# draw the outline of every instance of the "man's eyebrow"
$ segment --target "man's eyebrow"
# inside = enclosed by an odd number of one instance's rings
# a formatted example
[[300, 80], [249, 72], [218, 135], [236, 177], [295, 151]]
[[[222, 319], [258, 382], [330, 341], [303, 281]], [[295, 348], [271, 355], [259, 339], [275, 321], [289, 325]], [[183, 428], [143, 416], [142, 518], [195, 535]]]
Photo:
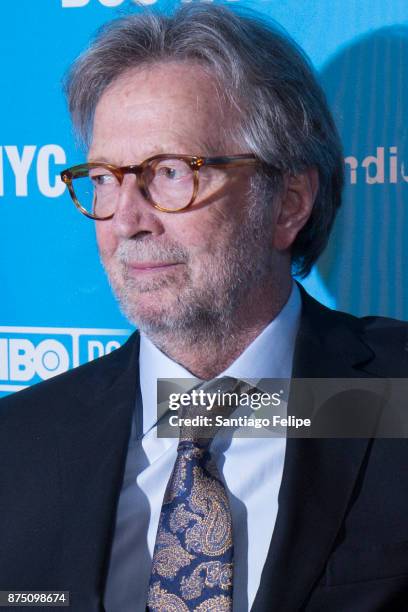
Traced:
[[87, 157], [87, 162], [90, 163], [101, 162], [109, 164], [112, 164], [112, 162], [113, 161], [109, 160], [103, 156], [90, 156], [92, 157]]
[[[102, 162], [120, 167], [124, 164], [122, 163], [115, 163], [112, 158], [108, 159], [103, 155], [91, 155], [93, 156], [88, 155], [87, 158], [88, 163]], [[136, 158], [132, 163], [133, 164], [141, 163], [143, 161], [158, 154], [170, 153], [174, 153], [176, 151], [168, 151], [160, 146], [156, 146], [158, 147], [153, 147], [152, 151], [142, 159], [138, 162]]]
[[223, 141], [220, 136], [216, 140], [204, 139], [201, 142], [201, 150], [196, 152], [195, 154], [202, 155], [214, 155], [221, 154], [225, 150], [225, 146]]

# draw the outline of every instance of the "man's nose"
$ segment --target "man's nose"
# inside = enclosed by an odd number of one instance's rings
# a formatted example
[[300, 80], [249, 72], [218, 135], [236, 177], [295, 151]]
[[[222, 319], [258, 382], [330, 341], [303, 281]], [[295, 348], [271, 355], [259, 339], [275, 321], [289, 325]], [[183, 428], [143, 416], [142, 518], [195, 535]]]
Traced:
[[118, 237], [125, 238], [130, 238], [142, 233], [150, 233], [156, 235], [163, 233], [164, 229], [157, 210], [150, 204], [142, 193], [137, 182], [136, 176], [132, 175], [126, 175], [119, 190], [114, 216], [112, 222], [112, 228]]

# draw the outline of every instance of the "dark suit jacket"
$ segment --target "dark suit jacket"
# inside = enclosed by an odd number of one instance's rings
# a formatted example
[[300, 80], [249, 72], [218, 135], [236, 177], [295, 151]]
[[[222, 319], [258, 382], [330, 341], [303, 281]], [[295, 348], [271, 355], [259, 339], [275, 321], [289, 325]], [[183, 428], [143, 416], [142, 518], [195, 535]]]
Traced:
[[[2, 400], [0, 404], [0, 590], [71, 590], [71, 609], [77, 612], [103, 611], [102, 603], [118, 498], [120, 492], [138, 382], [138, 335], [134, 334], [124, 346], [107, 356]], [[383, 610], [408, 610], [408, 444], [406, 439], [288, 439], [277, 521], [253, 612], [292, 612], [300, 610], [326, 612], [371, 612]], [[406, 377], [408, 373], [406, 324], [382, 318], [359, 319], [327, 309], [302, 292], [303, 306], [301, 324], [295, 347], [294, 377]]]

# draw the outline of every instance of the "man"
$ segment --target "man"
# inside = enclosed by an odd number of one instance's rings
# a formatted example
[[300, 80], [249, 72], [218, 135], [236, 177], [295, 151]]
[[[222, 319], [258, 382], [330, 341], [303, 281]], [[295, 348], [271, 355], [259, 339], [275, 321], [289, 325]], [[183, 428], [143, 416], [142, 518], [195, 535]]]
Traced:
[[[408, 591], [408, 493], [403, 474], [408, 455], [406, 440], [348, 439], [233, 438], [224, 448], [215, 438], [209, 450], [191, 446], [189, 458], [209, 452], [214, 466], [201, 480], [227, 501], [214, 519], [214, 529], [232, 520], [233, 555], [210, 566], [227, 571], [225, 582], [210, 575], [208, 558], [187, 542], [186, 533], [204, 525], [208, 515], [192, 519], [192, 492], [177, 509], [188, 519], [166, 533], [169, 488], [181, 458], [177, 440], [157, 438], [156, 378], [198, 377], [201, 381], [288, 378], [331, 378], [406, 377], [406, 324], [379, 318], [359, 319], [323, 308], [292, 281], [292, 268], [305, 276], [325, 246], [342, 193], [342, 156], [336, 131], [322, 93], [302, 52], [276, 29], [225, 8], [205, 5], [182, 7], [171, 18], [144, 12], [109, 24], [72, 68], [66, 85], [73, 119], [88, 148], [88, 163], [62, 172], [77, 207], [94, 221], [101, 258], [122, 309], [140, 331], [115, 353], [4, 400], [1, 412], [1, 511], [0, 588], [4, 590], [70, 590], [73, 610], [119, 612], [150, 610], [356, 611], [405, 610]], [[173, 564], [166, 576], [160, 565], [160, 555]], [[196, 575], [199, 596], [186, 589]], [[210, 513], [214, 509], [209, 491], [202, 496]]]

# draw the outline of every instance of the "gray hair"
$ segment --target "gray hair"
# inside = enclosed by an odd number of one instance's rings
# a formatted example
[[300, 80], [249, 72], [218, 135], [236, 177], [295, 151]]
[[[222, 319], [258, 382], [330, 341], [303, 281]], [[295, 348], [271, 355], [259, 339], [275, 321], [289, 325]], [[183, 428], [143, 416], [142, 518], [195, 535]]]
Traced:
[[[311, 167], [317, 167], [320, 185], [310, 218], [298, 235], [292, 247], [292, 262], [299, 276], [306, 276], [326, 245], [337, 210], [340, 205], [343, 180], [343, 156], [338, 134], [323, 92], [317, 81], [310, 63], [300, 48], [276, 25], [255, 14], [215, 5], [190, 4], [178, 8], [170, 17], [148, 10], [111, 21], [101, 29], [88, 49], [76, 60], [66, 78], [65, 88], [74, 125], [79, 135], [86, 144], [90, 141], [94, 111], [100, 97], [109, 84], [128, 69], [153, 63], [171, 61], [196, 61], [203, 65], [214, 77], [220, 92], [238, 111], [239, 118], [233, 137], [263, 162], [260, 178], [264, 193], [280, 184], [283, 173], [298, 174]], [[279, 168], [279, 177], [271, 167]]]

